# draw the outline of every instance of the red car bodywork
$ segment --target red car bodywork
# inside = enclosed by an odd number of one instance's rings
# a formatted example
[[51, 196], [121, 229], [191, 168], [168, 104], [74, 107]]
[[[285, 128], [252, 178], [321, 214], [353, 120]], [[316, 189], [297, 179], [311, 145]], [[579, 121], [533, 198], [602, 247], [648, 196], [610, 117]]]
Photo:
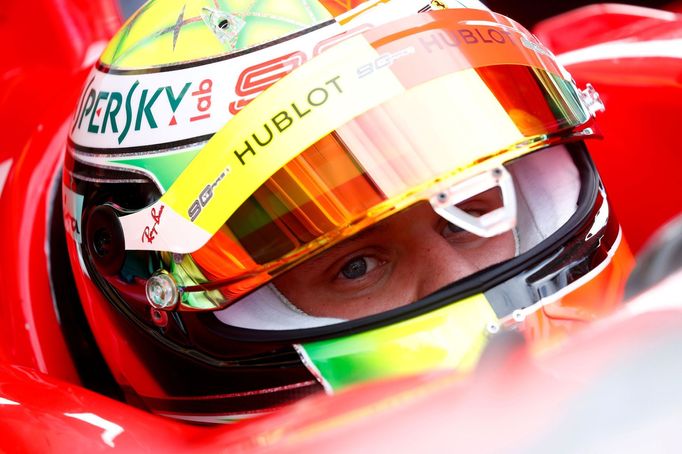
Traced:
[[[0, 237], [5, 242], [0, 260], [0, 286], [3, 290], [0, 312], [0, 452], [129, 451], [301, 451], [347, 452], [362, 449], [398, 451], [466, 449], [480, 451], [498, 451], [550, 433], [561, 411], [591, 381], [603, 379], [609, 368], [632, 352], [633, 331], [646, 339], [656, 339], [659, 332], [682, 327], [682, 311], [672, 309], [643, 315], [620, 315], [575, 338], [563, 351], [549, 357], [542, 366], [557, 371], [579, 371], [578, 382], [538, 376], [537, 367], [513, 341], [502, 349], [512, 350], [484, 364], [476, 380], [465, 384], [448, 375], [428, 376], [362, 386], [337, 396], [311, 398], [264, 418], [224, 427], [198, 427], [158, 417], [83, 388], [61, 331], [49, 267], [58, 265], [47, 256], [53, 202], [59, 182], [61, 161], [68, 125], [85, 77], [104, 45], [121, 24], [115, 2], [36, 0], [30, 6], [11, 0], [0, 17], [0, 37], [3, 47], [0, 65], [0, 122], [4, 134], [0, 154]], [[682, 103], [682, 15], [634, 7], [602, 5], [580, 9], [538, 24], [534, 32], [565, 62], [581, 88], [588, 81], [598, 90], [608, 109], [598, 119], [605, 140], [589, 144], [631, 248], [636, 252], [659, 226], [682, 211], [682, 188], [679, 171], [682, 161], [678, 136]], [[679, 272], [637, 300], [681, 299], [682, 277]]]

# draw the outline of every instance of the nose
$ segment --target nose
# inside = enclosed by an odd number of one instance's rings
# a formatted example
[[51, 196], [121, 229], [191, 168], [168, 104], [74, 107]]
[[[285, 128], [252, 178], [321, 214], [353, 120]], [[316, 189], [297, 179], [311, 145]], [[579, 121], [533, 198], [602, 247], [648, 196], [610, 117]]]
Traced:
[[420, 299], [451, 283], [470, 275], [477, 271], [477, 267], [466, 257], [436, 231], [423, 238], [422, 248], [418, 253], [418, 275], [417, 295]]
[[411, 216], [403, 220], [403, 233], [409, 234], [409, 259], [405, 262], [410, 264], [410, 272], [417, 299], [420, 299], [453, 282], [473, 273], [479, 269], [469, 256], [448, 241], [443, 235], [438, 226], [440, 218], [430, 206], [421, 206], [412, 210]]

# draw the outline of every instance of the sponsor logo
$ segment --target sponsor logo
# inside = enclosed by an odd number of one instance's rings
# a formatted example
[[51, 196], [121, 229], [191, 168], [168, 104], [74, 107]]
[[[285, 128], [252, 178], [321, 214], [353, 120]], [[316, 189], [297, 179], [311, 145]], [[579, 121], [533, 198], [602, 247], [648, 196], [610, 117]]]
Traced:
[[500, 26], [499, 28], [487, 27], [480, 27], [462, 28], [451, 30], [435, 30], [430, 33], [420, 35], [419, 40], [424, 50], [430, 53], [448, 48], [472, 45], [489, 45], [496, 46], [513, 44], [515, 38], [525, 47], [539, 54], [552, 57], [552, 54], [532, 35], [528, 36], [520, 30], [511, 29], [510, 27]]
[[278, 134], [282, 134], [297, 121], [309, 114], [312, 110], [325, 104], [331, 97], [344, 93], [339, 83], [340, 76], [336, 76], [320, 86], [312, 88], [302, 100], [290, 102], [289, 108], [282, 110], [270, 118], [267, 122], [263, 123], [261, 130], [252, 132], [249, 137], [244, 142], [245, 146], [243, 150], [233, 150], [234, 154], [243, 166], [247, 164], [249, 154], [255, 156], [258, 149], [263, 149], [273, 142]]
[[63, 191], [62, 198], [64, 210], [64, 224], [65, 230], [74, 240], [78, 244], [82, 243], [81, 242], [80, 217], [82, 212], [82, 206], [83, 196], [72, 191], [68, 188], [64, 186]]
[[68, 232], [69, 231], [72, 235], [76, 235], [80, 236], [80, 231], [79, 227], [78, 222], [72, 214], [68, 212], [65, 212], [65, 226]]
[[151, 208], [151, 213], [150, 215], [154, 223], [151, 227], [147, 226], [145, 228], [142, 235], [142, 243], [147, 242], [152, 244], [158, 234], [156, 227], [160, 224], [162, 215], [165, 207], [164, 205], [161, 205], [159, 209], [158, 214], [155, 208]]
[[211, 95], [213, 83], [211, 79], [205, 79], [200, 82], [197, 90], [192, 92], [191, 94], [195, 99], [196, 105], [196, 109], [199, 114], [190, 118], [190, 122], [206, 119], [210, 117], [211, 99]]
[[[144, 74], [136, 77], [101, 74], [92, 79], [87, 85], [75, 116], [72, 133], [76, 133], [76, 142], [82, 145], [96, 146], [137, 145], [153, 143], [163, 140], [186, 138], [187, 126], [203, 134], [215, 132], [216, 128], [235, 115], [259, 94], [310, 59], [336, 44], [371, 28], [370, 24], [363, 24], [346, 31], [321, 40], [310, 46], [305, 40], [300, 43], [305, 49], [288, 47], [288, 51], [282, 50], [279, 56], [252, 64], [237, 74], [230, 72], [235, 61], [229, 60], [212, 65], [189, 69], [194, 75], [187, 75], [185, 80], [169, 83], [161, 73]], [[222, 88], [222, 83], [235, 84], [233, 89]], [[203, 127], [194, 129], [200, 122]], [[211, 68], [210, 73], [203, 68]], [[215, 74], [225, 74], [220, 78]]]
[[408, 55], [415, 53], [415, 48], [411, 46], [410, 47], [404, 48], [392, 53], [384, 53], [374, 60], [357, 68], [357, 72], [358, 78], [362, 78], [368, 76], [376, 71], [389, 66], [399, 59]]
[[256, 96], [305, 62], [307, 58], [303, 52], [298, 51], [268, 61], [251, 66], [245, 70], [240, 74], [235, 87], [235, 94], [243, 98], [233, 101], [229, 104], [229, 111], [234, 115], [251, 101]]
[[142, 87], [138, 79], [126, 91], [107, 91], [90, 88], [77, 114], [75, 128], [91, 134], [115, 134], [118, 144], [123, 143], [131, 131], [140, 131], [157, 129], [161, 123], [172, 127], [178, 124], [176, 113], [182, 103], [192, 103], [192, 109], [196, 114], [188, 118], [189, 123], [210, 118], [212, 79], [206, 79], [194, 84], [196, 88], [190, 92], [193, 82], [188, 82], [158, 87]]
[[487, 28], [482, 30], [478, 28], [466, 29], [465, 28], [454, 30], [437, 30], [419, 37], [419, 41], [427, 52], [431, 52], [444, 49], [448, 47], [458, 47], [462, 45], [491, 44], [505, 44], [510, 43], [510, 33], [503, 29], [499, 29]]
[[213, 197], [215, 189], [226, 176], [230, 173], [231, 169], [228, 167], [222, 171], [213, 183], [206, 185], [202, 190], [198, 196], [192, 203], [186, 212], [191, 222], [194, 222], [201, 212], [209, 203]]
[[234, 91], [240, 98], [229, 103], [230, 114], [235, 115], [257, 96], [269, 87], [313, 57], [318, 55], [334, 45], [368, 30], [372, 27], [367, 24], [362, 24], [347, 31], [333, 36], [318, 42], [313, 49], [310, 57], [305, 53], [301, 51], [286, 54], [248, 67], [241, 72], [237, 80]]

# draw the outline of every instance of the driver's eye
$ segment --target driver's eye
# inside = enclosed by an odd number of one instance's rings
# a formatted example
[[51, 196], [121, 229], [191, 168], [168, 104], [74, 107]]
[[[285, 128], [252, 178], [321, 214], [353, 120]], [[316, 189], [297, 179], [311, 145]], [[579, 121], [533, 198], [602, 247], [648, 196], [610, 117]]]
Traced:
[[464, 231], [464, 229], [452, 223], [448, 222], [445, 228], [444, 229], [444, 234], [448, 234], [459, 233]]
[[357, 279], [362, 277], [378, 265], [378, 260], [369, 257], [361, 256], [352, 259], [343, 266], [340, 271], [340, 275], [347, 279]]

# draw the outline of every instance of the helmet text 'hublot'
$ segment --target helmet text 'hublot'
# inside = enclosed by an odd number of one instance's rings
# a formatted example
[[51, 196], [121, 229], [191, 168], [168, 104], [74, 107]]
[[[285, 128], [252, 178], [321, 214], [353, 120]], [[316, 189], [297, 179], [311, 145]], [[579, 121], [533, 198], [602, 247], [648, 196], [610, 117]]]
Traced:
[[442, 50], [447, 47], [457, 47], [463, 44], [467, 45], [478, 44], [504, 44], [509, 43], [511, 34], [507, 31], [503, 29], [499, 30], [498, 29], [488, 28], [482, 32], [478, 27], [471, 29], [462, 29], [445, 31], [443, 30], [437, 30], [424, 36], [419, 36], [419, 41], [427, 52], [431, 52], [434, 50]]
[[[303, 109], [293, 101], [291, 104], [291, 111], [287, 110], [282, 110], [272, 117], [269, 122], [264, 123], [263, 127], [266, 132], [259, 137], [258, 132], [253, 132], [251, 136], [256, 145], [262, 148], [271, 143], [275, 136], [274, 130], [270, 127], [270, 123], [274, 126], [278, 133], [282, 133], [292, 125], [296, 118], [301, 119], [306, 115], [311, 112], [313, 108], [321, 106], [327, 102], [331, 92], [344, 93], [338, 82], [341, 76], [337, 76], [323, 83], [326, 86], [316, 87], [310, 90], [307, 95], [305, 100], [307, 103]], [[245, 156], [249, 154], [256, 156], [256, 148], [247, 138], [244, 142], [245, 147], [242, 151], [234, 149], [234, 153], [242, 165], [246, 165]]]

